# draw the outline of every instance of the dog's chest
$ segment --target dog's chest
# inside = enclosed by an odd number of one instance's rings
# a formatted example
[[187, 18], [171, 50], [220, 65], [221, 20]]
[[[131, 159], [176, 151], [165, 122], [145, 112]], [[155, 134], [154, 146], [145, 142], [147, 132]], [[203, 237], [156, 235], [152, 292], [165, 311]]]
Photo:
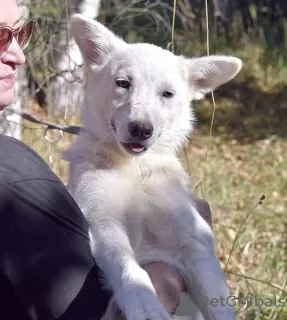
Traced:
[[131, 178], [132, 179], [134, 178], [140, 188], [141, 192], [149, 198], [154, 194], [166, 196], [170, 189], [173, 189], [175, 186], [183, 188], [188, 187], [189, 181], [188, 176], [179, 163], [175, 161], [166, 162], [164, 161], [160, 161], [156, 158], [151, 161], [147, 162], [143, 161], [134, 162], [131, 166], [127, 166], [123, 168], [123, 173], [127, 179]]
[[162, 248], [166, 245], [170, 246], [166, 241], [170, 241], [174, 243], [174, 235], [177, 229], [182, 229], [183, 227], [176, 228], [176, 224], [181, 223], [178, 219], [180, 215], [187, 213], [188, 202], [186, 190], [188, 181], [183, 170], [176, 168], [176, 169], [158, 165], [157, 167], [138, 166], [133, 168], [127, 168], [126, 174], [122, 171], [126, 178], [134, 181], [133, 192], [137, 192], [136, 203], [132, 204], [133, 211], [127, 213], [126, 226], [129, 233], [129, 237], [133, 246], [135, 251], [142, 251], [143, 247], [149, 247], [157, 244], [158, 248]]

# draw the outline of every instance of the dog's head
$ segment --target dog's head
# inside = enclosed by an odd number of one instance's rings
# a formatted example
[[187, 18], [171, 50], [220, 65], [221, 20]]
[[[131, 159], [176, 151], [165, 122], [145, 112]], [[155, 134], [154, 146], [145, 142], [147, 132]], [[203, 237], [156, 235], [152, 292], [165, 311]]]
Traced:
[[85, 106], [82, 115], [83, 125], [96, 132], [100, 132], [104, 136], [115, 139], [119, 147], [126, 153], [133, 155], [139, 155], [148, 150], [161, 152], [170, 151], [174, 152], [185, 140], [191, 132], [193, 116], [190, 105], [191, 101], [203, 98], [205, 94], [233, 78], [241, 70], [242, 63], [238, 58], [223, 56], [211, 56], [191, 59], [176, 55], [157, 46], [143, 43], [129, 44], [122, 40], [100, 23], [77, 14], [72, 17], [71, 24], [71, 31], [87, 65], [90, 77], [88, 86]]

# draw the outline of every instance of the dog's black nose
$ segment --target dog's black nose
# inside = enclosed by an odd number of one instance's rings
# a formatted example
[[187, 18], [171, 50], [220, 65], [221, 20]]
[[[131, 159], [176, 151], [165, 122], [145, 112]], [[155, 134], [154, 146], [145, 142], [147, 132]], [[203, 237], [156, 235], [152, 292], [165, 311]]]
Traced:
[[137, 138], [138, 138], [141, 140], [146, 140], [150, 138], [152, 136], [153, 132], [153, 127], [151, 124], [138, 122], [139, 121], [134, 121], [129, 124], [129, 131], [132, 137]]

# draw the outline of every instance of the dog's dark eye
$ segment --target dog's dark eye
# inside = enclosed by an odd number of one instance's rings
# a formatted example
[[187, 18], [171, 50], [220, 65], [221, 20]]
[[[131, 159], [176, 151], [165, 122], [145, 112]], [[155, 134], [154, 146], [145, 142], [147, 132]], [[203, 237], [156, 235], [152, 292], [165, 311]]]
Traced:
[[174, 93], [169, 91], [164, 91], [166, 92], [163, 92], [162, 96], [166, 98], [172, 98], [174, 95]]
[[121, 88], [129, 89], [130, 85], [130, 82], [128, 80], [122, 79], [116, 79], [116, 83], [118, 87], [123, 87]]

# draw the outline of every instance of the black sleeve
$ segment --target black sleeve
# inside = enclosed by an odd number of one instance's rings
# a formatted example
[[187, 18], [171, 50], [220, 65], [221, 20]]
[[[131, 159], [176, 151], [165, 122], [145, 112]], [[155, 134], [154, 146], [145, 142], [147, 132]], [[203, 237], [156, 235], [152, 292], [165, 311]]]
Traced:
[[[8, 284], [19, 307], [31, 319], [79, 319], [84, 320], [100, 319], [107, 305], [110, 295], [102, 289], [99, 278], [100, 274], [91, 254], [88, 233], [88, 227], [86, 221], [77, 205], [65, 187], [41, 157], [30, 148], [18, 140], [0, 135], [0, 298], [1, 296], [1, 279]], [[8, 304], [0, 300], [0, 319], [6, 319], [3, 313]]]

